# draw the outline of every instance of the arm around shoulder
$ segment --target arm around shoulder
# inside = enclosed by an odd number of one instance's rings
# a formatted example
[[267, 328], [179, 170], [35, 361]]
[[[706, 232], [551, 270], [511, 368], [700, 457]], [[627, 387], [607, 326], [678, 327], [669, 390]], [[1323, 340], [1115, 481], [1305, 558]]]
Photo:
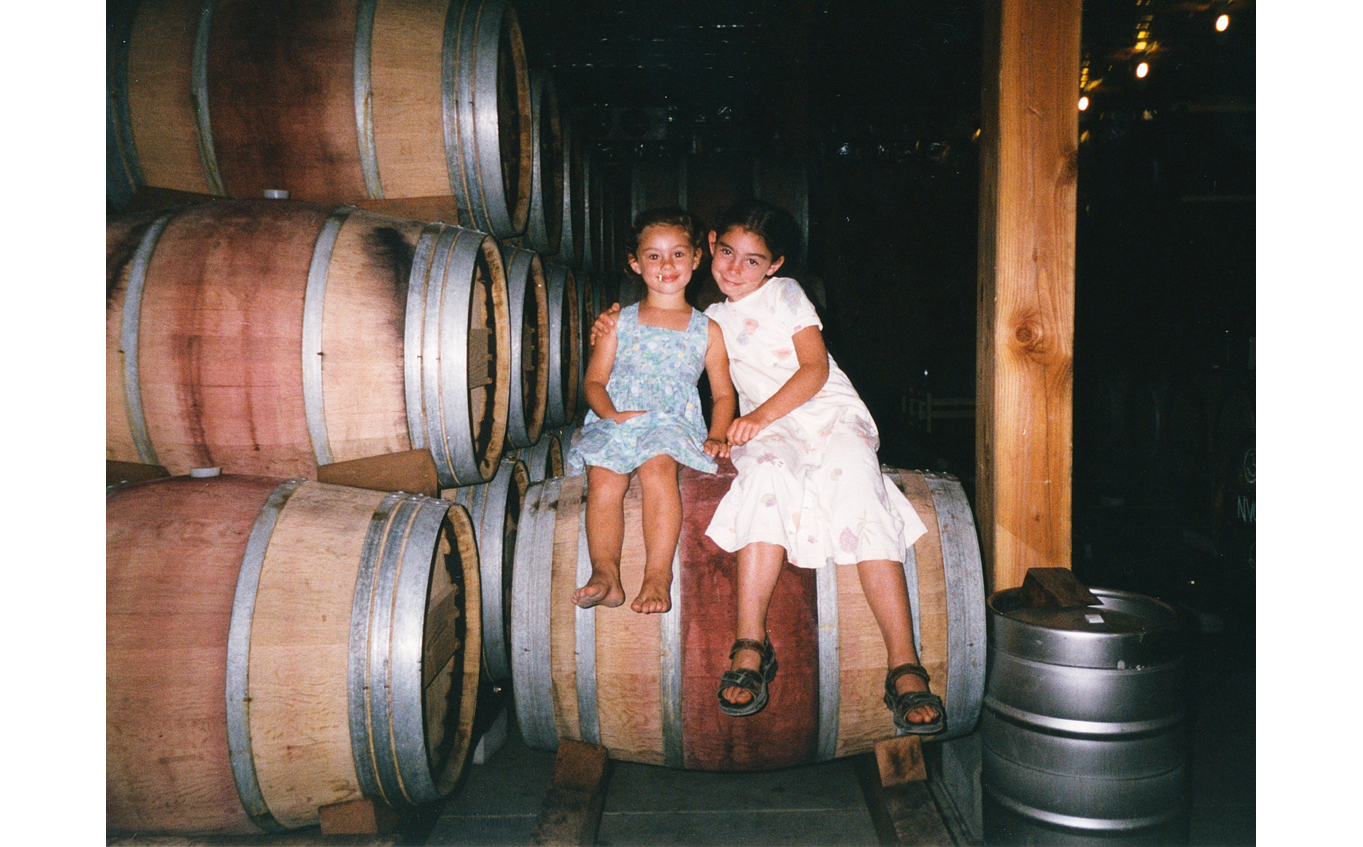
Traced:
[[737, 404], [736, 395], [729, 370], [729, 360], [721, 329], [712, 318], [708, 323], [708, 341], [705, 360], [706, 370], [712, 402], [711, 419], [708, 436], [704, 448], [709, 456], [726, 457], [730, 454], [726, 434], [736, 414]]

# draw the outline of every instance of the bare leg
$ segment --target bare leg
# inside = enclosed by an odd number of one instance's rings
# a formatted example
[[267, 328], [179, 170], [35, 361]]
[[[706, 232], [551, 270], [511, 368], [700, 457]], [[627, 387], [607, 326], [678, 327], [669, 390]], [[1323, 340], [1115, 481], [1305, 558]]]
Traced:
[[[863, 591], [881, 631], [886, 646], [889, 670], [906, 663], [920, 663], [913, 643], [911, 611], [902, 563], [886, 560], [871, 560], [858, 563], [858, 573]], [[918, 676], [904, 673], [895, 682], [896, 693], [928, 690], [927, 684]], [[937, 710], [930, 706], [920, 706], [907, 713], [911, 723], [929, 723], [938, 717]]]
[[672, 564], [679, 537], [682, 517], [682, 505], [677, 474], [679, 464], [670, 456], [664, 454], [648, 459], [637, 471], [642, 490], [643, 531], [646, 560], [644, 577], [639, 593], [631, 604], [633, 610], [640, 613], [665, 613], [671, 609], [670, 591], [673, 578]]
[[572, 601], [581, 608], [590, 608], [599, 604], [609, 607], [620, 606], [625, 599], [620, 580], [620, 560], [623, 537], [623, 503], [630, 477], [598, 466], [589, 466], [586, 511], [587, 543], [592, 569], [589, 581], [572, 594]]
[[[766, 617], [771, 598], [785, 558], [785, 549], [779, 545], [763, 542], [753, 542], [740, 549], [737, 555], [737, 578], [736, 582], [737, 602], [735, 637], [752, 639], [763, 644], [766, 637]], [[761, 656], [753, 650], [741, 650], [732, 659], [730, 670], [748, 669], [756, 671], [760, 669]], [[752, 695], [742, 688], [730, 687], [723, 690], [723, 698], [738, 706], [752, 701]]]

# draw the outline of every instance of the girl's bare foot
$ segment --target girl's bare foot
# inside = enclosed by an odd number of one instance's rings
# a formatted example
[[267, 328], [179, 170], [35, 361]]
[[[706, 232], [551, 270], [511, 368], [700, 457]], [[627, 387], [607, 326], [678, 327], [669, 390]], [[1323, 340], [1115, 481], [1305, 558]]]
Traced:
[[666, 613], [671, 609], [670, 594], [670, 580], [655, 580], [645, 576], [639, 593], [631, 604], [631, 608], [636, 612], [644, 614], [657, 613]]
[[594, 572], [588, 582], [574, 592], [572, 596], [573, 603], [581, 608], [591, 608], [598, 605], [609, 607], [618, 607], [625, 601], [625, 595], [623, 589], [618, 579], [612, 579], [606, 576], [599, 575]]

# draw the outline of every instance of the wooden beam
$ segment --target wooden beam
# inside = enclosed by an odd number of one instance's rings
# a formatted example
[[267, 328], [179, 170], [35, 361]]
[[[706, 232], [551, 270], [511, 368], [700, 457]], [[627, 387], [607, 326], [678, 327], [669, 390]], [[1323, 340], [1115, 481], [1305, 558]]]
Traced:
[[1029, 567], [1071, 567], [1072, 372], [1079, 72], [1081, 0], [987, 0], [984, 11], [984, 64], [982, 103], [977, 358], [977, 523], [980, 530], [988, 592], [1018, 586]]

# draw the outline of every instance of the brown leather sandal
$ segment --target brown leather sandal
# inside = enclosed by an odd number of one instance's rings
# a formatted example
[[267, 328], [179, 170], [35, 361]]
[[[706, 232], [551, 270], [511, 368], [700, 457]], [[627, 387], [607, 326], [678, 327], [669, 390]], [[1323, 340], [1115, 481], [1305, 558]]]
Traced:
[[[749, 716], [761, 711], [768, 703], [768, 684], [774, 677], [778, 665], [769, 638], [763, 644], [751, 639], [737, 639], [731, 648], [729, 656], [730, 660], [741, 650], [752, 650], [762, 656], [759, 671], [744, 668], [736, 671], [731, 670], [723, 672], [717, 694], [721, 713], [732, 716]], [[723, 697], [724, 689], [735, 687], [748, 691], [753, 697], [746, 703], [738, 704]]]
[[[941, 698], [929, 691], [896, 693], [895, 682], [904, 675], [911, 674], [920, 677], [926, 685], [930, 683], [929, 675], [920, 664], [905, 663], [894, 668], [887, 673], [884, 700], [893, 715], [895, 726], [902, 731], [910, 734], [931, 735], [940, 733], [946, 729], [946, 713]], [[908, 713], [921, 706], [927, 706], [936, 710], [939, 716], [933, 721], [918, 723], [908, 721]]]

